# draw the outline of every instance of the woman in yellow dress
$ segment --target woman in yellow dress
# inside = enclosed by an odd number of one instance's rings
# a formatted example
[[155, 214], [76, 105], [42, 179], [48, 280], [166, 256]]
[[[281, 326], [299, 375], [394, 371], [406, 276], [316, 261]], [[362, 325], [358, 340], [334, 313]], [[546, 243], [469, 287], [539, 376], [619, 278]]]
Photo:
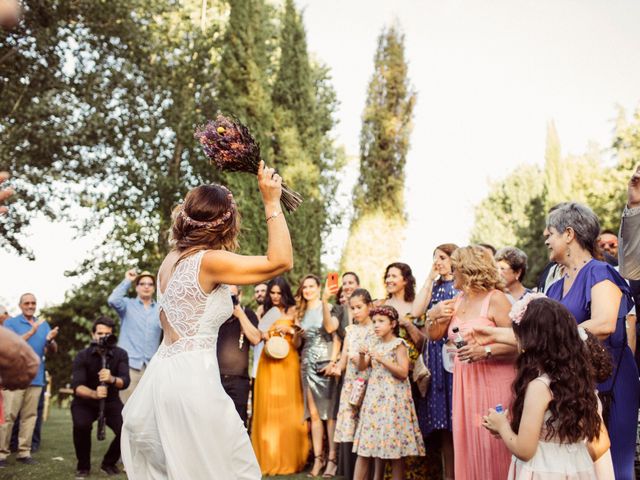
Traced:
[[[260, 355], [254, 391], [254, 409], [251, 439], [263, 475], [280, 475], [300, 472], [305, 466], [309, 450], [308, 432], [304, 417], [304, 405], [301, 382], [300, 361], [297, 349], [300, 345], [302, 331], [295, 321], [295, 300], [285, 279], [281, 277], [276, 277], [268, 283], [264, 306], [266, 324], [261, 321], [265, 339], [273, 335], [282, 335], [289, 344], [289, 353], [284, 359], [273, 359], [263, 351]], [[268, 317], [277, 318], [269, 324]]]

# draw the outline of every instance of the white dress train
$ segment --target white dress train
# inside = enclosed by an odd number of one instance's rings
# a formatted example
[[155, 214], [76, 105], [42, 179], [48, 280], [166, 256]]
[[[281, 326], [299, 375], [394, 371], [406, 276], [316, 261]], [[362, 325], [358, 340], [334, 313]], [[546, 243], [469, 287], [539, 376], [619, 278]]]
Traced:
[[132, 480], [256, 480], [262, 477], [248, 434], [231, 400], [221, 385], [216, 352], [218, 328], [231, 316], [233, 307], [229, 290], [224, 284], [207, 295], [200, 289], [198, 275], [203, 252], [198, 252], [184, 260], [178, 265], [163, 294], [159, 290], [160, 306], [172, 328], [182, 337], [171, 345], [162, 344], [150, 363], [141, 381], [123, 409], [122, 458], [128, 478]]

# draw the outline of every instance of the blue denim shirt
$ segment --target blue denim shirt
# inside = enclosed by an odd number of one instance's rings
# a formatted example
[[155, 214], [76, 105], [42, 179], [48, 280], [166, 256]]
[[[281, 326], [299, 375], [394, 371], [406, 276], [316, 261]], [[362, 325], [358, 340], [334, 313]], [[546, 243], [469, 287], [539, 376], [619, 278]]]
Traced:
[[[46, 338], [51, 330], [50, 326], [46, 321], [40, 325], [35, 333], [26, 341], [32, 348], [41, 360], [38, 372], [31, 384], [33, 386], [45, 386], [45, 356]], [[21, 336], [31, 330], [32, 325], [22, 314], [6, 320], [3, 326]], [[39, 321], [35, 316], [34, 321]]]
[[130, 367], [138, 370], [149, 363], [159, 346], [162, 331], [160, 326], [159, 309], [157, 302], [153, 301], [148, 309], [139, 298], [127, 298], [126, 294], [131, 284], [129, 280], [125, 279], [117, 286], [108, 298], [108, 304], [117, 311], [121, 321], [118, 345], [128, 353]]

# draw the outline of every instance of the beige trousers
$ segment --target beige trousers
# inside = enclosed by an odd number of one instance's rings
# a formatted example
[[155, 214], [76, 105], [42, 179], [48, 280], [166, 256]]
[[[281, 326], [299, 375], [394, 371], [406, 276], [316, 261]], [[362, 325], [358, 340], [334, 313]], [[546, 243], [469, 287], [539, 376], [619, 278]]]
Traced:
[[30, 457], [32, 438], [37, 418], [37, 408], [43, 386], [31, 386], [26, 389], [13, 391], [3, 390], [3, 395], [5, 414], [5, 423], [0, 426], [0, 460], [6, 459], [10, 453], [10, 443], [13, 426], [18, 415], [20, 415], [20, 420], [18, 442], [18, 458], [23, 458]]
[[130, 383], [127, 389], [121, 390], [119, 394], [121, 400], [123, 404], [125, 404], [137, 386], [143, 375], [146, 369], [146, 365], [143, 365], [142, 370], [129, 369]]

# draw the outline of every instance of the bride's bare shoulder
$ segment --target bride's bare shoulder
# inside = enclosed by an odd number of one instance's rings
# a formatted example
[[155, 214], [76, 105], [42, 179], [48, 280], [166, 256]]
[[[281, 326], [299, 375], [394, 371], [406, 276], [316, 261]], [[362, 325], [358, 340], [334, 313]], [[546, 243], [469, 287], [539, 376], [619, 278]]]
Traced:
[[171, 250], [166, 256], [160, 266], [158, 273], [158, 277], [160, 285], [165, 286], [173, 271], [176, 264], [180, 257], [180, 253], [175, 250]]

